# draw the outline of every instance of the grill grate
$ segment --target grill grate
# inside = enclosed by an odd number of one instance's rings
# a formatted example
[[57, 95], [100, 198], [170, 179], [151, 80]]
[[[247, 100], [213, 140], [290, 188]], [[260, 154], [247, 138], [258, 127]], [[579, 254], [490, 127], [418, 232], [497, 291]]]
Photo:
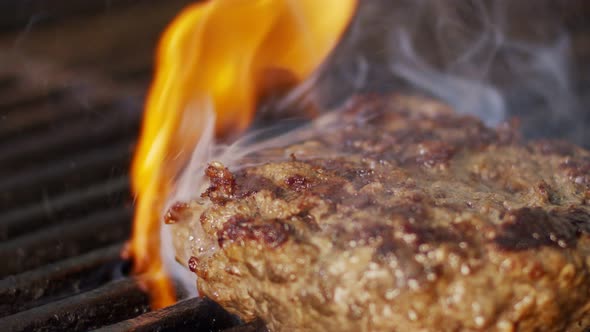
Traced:
[[[104, 331], [183, 331], [223, 331], [231, 327], [233, 331], [259, 331], [265, 328], [258, 322], [244, 325], [209, 299], [196, 298], [180, 302], [170, 308], [149, 312], [149, 300], [142, 288], [142, 278], [128, 275], [129, 263], [121, 259], [120, 252], [129, 236], [133, 210], [127, 174], [139, 127], [143, 94], [149, 81], [153, 43], [163, 26], [185, 1], [171, 1], [166, 4], [147, 1], [118, 10], [112, 9], [100, 18], [85, 17], [77, 21], [52, 23], [52, 27], [30, 32], [27, 38], [32, 46], [24, 46], [16, 52], [0, 52], [0, 172], [0, 281], [0, 331], [83, 331], [97, 329]], [[41, 59], [35, 49], [36, 45], [49, 43], [46, 29], [57, 29], [67, 45], [68, 34], [80, 39], [79, 30], [95, 31], [99, 21], [115, 30], [121, 22], [134, 22], [133, 17], [122, 18], [126, 15], [147, 17], [143, 32], [147, 41], [137, 46], [135, 34], [121, 35], [119, 40], [92, 36], [98, 40], [107, 40], [114, 44], [98, 46], [94, 53], [85, 49], [71, 54], [51, 54]], [[0, 32], [0, 50], [14, 50], [14, 35], [3, 36]], [[122, 55], [112, 62], [113, 50]]]

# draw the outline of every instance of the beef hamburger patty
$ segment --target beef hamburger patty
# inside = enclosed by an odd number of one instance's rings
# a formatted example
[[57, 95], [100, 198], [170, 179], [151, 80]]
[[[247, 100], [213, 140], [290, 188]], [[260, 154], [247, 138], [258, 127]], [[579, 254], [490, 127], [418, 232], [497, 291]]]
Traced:
[[205, 171], [211, 185], [198, 200], [176, 203], [165, 216], [172, 229], [178, 259], [198, 275], [198, 290], [246, 320], [262, 317], [271, 331], [581, 331], [590, 326], [590, 152], [563, 141], [522, 141], [509, 125], [490, 130], [474, 117], [458, 115], [443, 104], [416, 97], [389, 96], [357, 98], [336, 115], [340, 122], [329, 130], [319, 128], [312, 137], [283, 147], [269, 148], [249, 155], [231, 169], [213, 161]]

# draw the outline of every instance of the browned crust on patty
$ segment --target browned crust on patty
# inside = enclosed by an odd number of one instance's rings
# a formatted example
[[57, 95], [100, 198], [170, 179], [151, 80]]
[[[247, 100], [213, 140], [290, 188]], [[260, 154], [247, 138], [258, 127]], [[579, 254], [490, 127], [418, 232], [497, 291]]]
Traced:
[[[510, 125], [491, 130], [472, 117], [457, 115], [445, 106], [429, 100], [414, 97], [393, 96], [356, 99], [338, 114], [341, 123], [329, 132], [319, 130], [315, 137], [287, 146], [260, 151], [242, 160], [251, 166], [232, 171], [215, 162], [205, 172], [212, 183], [199, 201], [188, 202], [190, 215], [172, 225], [179, 259], [199, 276], [198, 290], [247, 320], [261, 316], [272, 330], [347, 331], [369, 330], [394, 331], [582, 331], [588, 324], [586, 316], [590, 314], [590, 152], [563, 141], [524, 142]], [[191, 245], [192, 228], [202, 226], [208, 238], [220, 248], [210, 256], [201, 254], [198, 246]]]

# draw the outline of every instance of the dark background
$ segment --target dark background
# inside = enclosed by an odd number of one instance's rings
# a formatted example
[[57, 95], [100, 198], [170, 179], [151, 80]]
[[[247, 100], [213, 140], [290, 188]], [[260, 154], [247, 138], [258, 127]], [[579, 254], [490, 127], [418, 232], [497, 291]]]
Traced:
[[[400, 30], [408, 36], [416, 53], [421, 57], [421, 62], [439, 73], [444, 73], [463, 80], [469, 87], [482, 82], [491, 86], [503, 97], [507, 111], [505, 119], [516, 117], [520, 119], [522, 132], [529, 138], [548, 137], [566, 139], [590, 148], [590, 43], [590, 2], [581, 0], [562, 1], [542, 0], [511, 1], [507, 0], [476, 1], [472, 0], [394, 0], [363, 0], [354, 22], [332, 59], [319, 85], [328, 105], [338, 105], [345, 96], [357, 93], [381, 91], [414, 92], [429, 95], [433, 94], [392, 73], [390, 64], [397, 62], [407, 63], [399, 42]], [[473, 108], [465, 111], [481, 117], [486, 108], [474, 102]], [[472, 89], [450, 91], [460, 99], [471, 97]], [[359, 73], [366, 71], [365, 80], [357, 80]], [[440, 79], [438, 86], [448, 86], [449, 81]], [[455, 106], [463, 100], [444, 100]], [[368, 66], [360, 66], [359, 61], [364, 61]], [[552, 66], [557, 63], [559, 67], [556, 72]], [[551, 52], [551, 58], [547, 64], [547, 55]], [[537, 66], [535, 61], [544, 63]]]
[[[424, 91], [406, 82], [389, 71], [390, 64], [397, 59], [395, 35], [402, 29], [408, 33], [418, 52], [428, 64], [437, 70], [492, 83], [505, 99], [510, 115], [522, 119], [523, 132], [529, 137], [548, 136], [569, 139], [586, 146], [590, 144], [589, 124], [590, 50], [590, 3], [582, 0], [560, 1], [543, 0], [511, 1], [507, 0], [479, 1], [449, 0], [444, 1], [428, 0], [362, 0], [354, 23], [330, 61], [317, 89], [328, 106], [337, 105], [355, 92]], [[115, 0], [108, 1], [38, 0], [34, 1], [0, 1], [0, 77], [15, 76], [25, 77], [28, 82], [42, 87], [73, 86], [81, 90], [116, 90], [118, 94], [140, 104], [150, 77], [155, 45], [162, 30], [181, 8], [195, 1]], [[514, 68], [505, 65], [521, 56], [503, 47], [487, 46], [465, 66], [449, 68], [455, 59], [465, 54], [490, 25], [498, 25], [505, 40], [553, 46], [560, 37], [567, 40], [567, 67], [570, 84], [556, 95], [549, 93], [539, 96], [539, 87], [532, 87], [531, 80], [549, 84], [545, 90], [555, 90], [550, 79], [534, 77], [524, 69], [516, 76]], [[367, 72], [361, 83], [356, 79], [360, 70]], [[496, 54], [488, 59], [484, 53], [492, 51]], [[359, 70], [360, 59], [368, 65]], [[517, 59], [526, 65], [528, 59]]]

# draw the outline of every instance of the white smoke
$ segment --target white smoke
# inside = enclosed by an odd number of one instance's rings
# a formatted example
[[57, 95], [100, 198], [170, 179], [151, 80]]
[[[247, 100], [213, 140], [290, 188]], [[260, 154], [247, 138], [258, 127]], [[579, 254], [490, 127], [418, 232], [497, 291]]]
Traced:
[[503, 97], [500, 92], [484, 80], [480, 78], [476, 79], [439, 71], [428, 65], [416, 52], [407, 33], [401, 30], [396, 39], [395, 44], [399, 53], [394, 57], [390, 68], [392, 72], [410, 83], [417, 88], [442, 100], [451, 105], [459, 113], [476, 115], [491, 127], [497, 125], [506, 118], [506, 106]]
[[475, 115], [492, 127], [517, 116], [520, 120], [523, 133], [528, 137], [557, 137], [571, 140], [579, 144], [589, 145], [588, 117], [583, 110], [575, 80], [584, 79], [581, 64], [574, 61], [576, 46], [571, 32], [564, 24], [563, 11], [575, 11], [564, 5], [558, 5], [550, 1], [462, 0], [363, 0], [353, 26], [335, 53], [331, 62], [316, 86], [325, 105], [337, 105], [351, 95], [366, 92], [397, 92], [404, 91], [428, 95], [450, 104], [459, 113]]
[[[215, 147], [214, 135], [215, 123], [215, 115], [212, 104], [210, 99], [204, 98], [198, 103], [192, 103], [184, 114], [196, 115], [196, 118], [184, 119], [185, 123], [190, 122], [194, 123], [195, 129], [201, 131], [201, 136], [192, 154], [189, 162], [186, 168], [184, 169], [175, 183], [175, 187], [168, 198], [163, 211], [164, 214], [175, 202], [187, 202], [191, 200], [196, 199], [202, 190], [199, 189], [204, 186], [204, 172], [207, 160], [211, 160]], [[160, 230], [160, 237], [161, 241], [160, 254], [166, 270], [168, 274], [173, 276], [175, 282], [182, 292], [184, 296], [193, 297], [198, 295], [196, 284], [197, 279], [195, 274], [190, 271], [176, 260], [176, 250], [173, 243], [174, 239], [172, 233], [171, 227], [162, 223]], [[204, 234], [203, 229], [198, 229], [194, 232]]]
[[[297, 141], [305, 140], [315, 134], [315, 128], [328, 129], [339, 124], [339, 118], [336, 112], [324, 114], [313, 122], [288, 131], [282, 123], [277, 125], [250, 131], [231, 144], [220, 144], [215, 141], [215, 114], [213, 106], [210, 100], [204, 99], [198, 103], [194, 103], [189, 106], [196, 112], [189, 110], [183, 114], [190, 114], [197, 117], [191, 119], [195, 124], [195, 130], [200, 130], [202, 134], [192, 153], [190, 160], [177, 179], [173, 190], [170, 194], [165, 205], [164, 212], [177, 202], [187, 202], [199, 199], [200, 194], [205, 191], [209, 183], [204, 174], [207, 166], [213, 161], [217, 161], [234, 171], [253, 165], [242, 162], [243, 158], [255, 152], [271, 148], [284, 146]], [[198, 295], [196, 288], [197, 276], [185, 267], [188, 257], [193, 256], [195, 247], [201, 247], [198, 251], [206, 255], [212, 255], [218, 248], [217, 242], [209, 239], [202, 228], [197, 224], [192, 230], [192, 243], [184, 243], [185, 252], [178, 253], [173, 243], [174, 239], [171, 226], [163, 224], [160, 231], [161, 245], [160, 252], [165, 268], [169, 275], [173, 276], [175, 283], [184, 297], [193, 297]], [[183, 257], [185, 264], [178, 263], [177, 257]], [[299, 89], [294, 92], [300, 94]], [[275, 156], [280, 159], [284, 156]]]

